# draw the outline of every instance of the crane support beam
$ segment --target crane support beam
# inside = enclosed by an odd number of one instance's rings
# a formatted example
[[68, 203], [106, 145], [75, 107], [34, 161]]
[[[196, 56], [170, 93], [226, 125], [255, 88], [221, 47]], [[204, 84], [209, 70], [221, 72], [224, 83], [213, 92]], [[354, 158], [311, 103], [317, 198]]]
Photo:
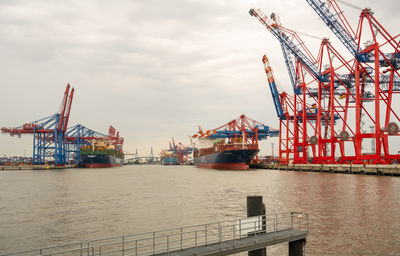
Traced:
[[64, 121], [64, 116], [67, 103], [68, 96], [69, 92], [70, 86], [68, 83], [65, 91], [64, 96], [62, 103], [61, 108], [60, 118], [57, 130], [58, 132], [62, 130], [62, 126]]

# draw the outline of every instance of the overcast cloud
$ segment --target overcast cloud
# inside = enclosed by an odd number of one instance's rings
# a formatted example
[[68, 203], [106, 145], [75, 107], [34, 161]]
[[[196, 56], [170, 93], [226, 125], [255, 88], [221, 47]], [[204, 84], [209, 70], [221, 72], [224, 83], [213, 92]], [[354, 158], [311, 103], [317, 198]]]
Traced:
[[[110, 124], [117, 128], [125, 139], [125, 150], [132, 153], [137, 148], [142, 156], [148, 154], [152, 145], [156, 154], [167, 145], [172, 136], [185, 144], [189, 143], [188, 135], [195, 133], [198, 124], [205, 128], [215, 128], [243, 114], [278, 129], [278, 122], [267, 84], [261, 58], [266, 52], [269, 57], [277, 79], [282, 87], [289, 91], [290, 85], [278, 42], [257, 20], [248, 14], [249, 8], [260, 8], [266, 13], [277, 12], [286, 27], [321, 37], [330, 37], [337, 48], [342, 49], [340, 43], [326, 27], [304, 0], [271, 1], [245, 0], [159, 0], [125, 1], [63, 0], [9, 1], [1, 0], [0, 5], [0, 60], [1, 76], [0, 127], [13, 127], [57, 113], [66, 84], [70, 83], [76, 90], [69, 125], [80, 123], [99, 132], [106, 132]], [[399, 33], [398, 2], [394, 0], [382, 2], [355, 0], [351, 3], [361, 7], [372, 7], [377, 19], [393, 34]], [[7, 135], [0, 135], [0, 154], [15, 155], [32, 155], [32, 137], [14, 138]], [[345, 13], [354, 27], [359, 16], [359, 11], [343, 5]], [[303, 37], [312, 52], [317, 54], [320, 41], [311, 38]], [[270, 154], [270, 140], [263, 145], [263, 154]]]

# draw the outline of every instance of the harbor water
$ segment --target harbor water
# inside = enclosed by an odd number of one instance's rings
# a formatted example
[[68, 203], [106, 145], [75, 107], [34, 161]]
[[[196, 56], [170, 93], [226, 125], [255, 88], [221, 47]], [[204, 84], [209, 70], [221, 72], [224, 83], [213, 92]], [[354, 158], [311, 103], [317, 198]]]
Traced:
[[[0, 171], [0, 255], [4, 253], [106, 237], [124, 235], [169, 228], [246, 217], [246, 195], [262, 195], [268, 214], [293, 211], [300, 211], [309, 214], [309, 234], [306, 246], [306, 255], [400, 255], [400, 178], [387, 176], [348, 175], [344, 174], [280, 171], [274, 170], [224, 171], [197, 168], [192, 166], [133, 165], [118, 168], [96, 169], [75, 169], [28, 171]], [[287, 255], [287, 243], [269, 248], [267, 255]]]

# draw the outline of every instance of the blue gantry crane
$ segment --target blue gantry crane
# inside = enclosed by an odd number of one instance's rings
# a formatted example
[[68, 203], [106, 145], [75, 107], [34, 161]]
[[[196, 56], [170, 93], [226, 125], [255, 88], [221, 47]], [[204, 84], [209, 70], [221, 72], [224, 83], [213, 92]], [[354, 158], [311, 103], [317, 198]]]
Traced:
[[7, 133], [12, 136], [16, 135], [19, 137], [23, 134], [33, 134], [33, 164], [45, 164], [50, 157], [55, 165], [65, 165], [67, 161], [67, 158], [65, 146], [65, 133], [67, 129], [74, 92], [74, 87], [70, 92], [70, 85], [68, 84], [65, 91], [60, 112], [50, 116], [31, 122], [26, 123], [20, 126], [12, 128], [2, 128], [2, 133]]
[[70, 127], [65, 134], [66, 146], [65, 150], [67, 155], [67, 159], [70, 159], [77, 163], [80, 161], [79, 156], [80, 149], [84, 146], [90, 145], [92, 140], [103, 138], [109, 138], [109, 135], [108, 135], [95, 131], [80, 124]]
[[39, 165], [51, 163], [57, 166], [61, 166], [73, 161], [76, 163], [79, 162], [79, 152], [82, 146], [90, 144], [90, 141], [97, 139], [106, 139], [111, 140], [116, 147], [121, 147], [123, 143], [123, 138], [111, 133], [108, 135], [100, 133], [79, 124], [69, 128], [68, 125], [74, 93], [74, 89], [68, 84], [66, 88], [59, 113], [54, 114], [35, 121], [26, 123], [20, 126], [12, 128], [1, 127], [2, 133], [7, 133], [12, 136], [16, 135], [20, 137], [25, 134], [33, 134], [33, 157], [32, 164]]
[[246, 141], [250, 139], [256, 142], [265, 139], [269, 137], [279, 137], [279, 130], [272, 129], [268, 126], [261, 123], [245, 116], [244, 114], [239, 117], [219, 127], [205, 132], [200, 128], [198, 134], [191, 136], [194, 138], [198, 137], [201, 138], [208, 138], [212, 139], [223, 138], [231, 139], [244, 137]]

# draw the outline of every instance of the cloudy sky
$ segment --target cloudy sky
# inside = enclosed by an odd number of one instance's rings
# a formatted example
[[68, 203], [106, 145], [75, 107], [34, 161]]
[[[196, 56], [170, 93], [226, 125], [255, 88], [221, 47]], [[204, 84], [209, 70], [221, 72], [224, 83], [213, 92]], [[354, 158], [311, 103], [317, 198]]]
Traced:
[[[56, 1], [52, 0], [0, 0], [0, 62], [1, 74], [0, 127], [13, 127], [57, 113], [67, 83], [76, 88], [69, 125], [79, 123], [100, 132], [107, 132], [110, 123], [117, 128], [125, 139], [125, 150], [133, 153], [137, 148], [140, 155], [148, 155], [152, 146], [155, 154], [168, 145], [170, 137], [189, 145], [188, 135], [195, 133], [199, 124], [205, 129], [217, 127], [243, 114], [277, 129], [278, 124], [261, 59], [265, 52], [269, 57], [277, 80], [286, 91], [291, 89], [278, 42], [257, 20], [248, 14], [249, 8], [260, 8], [267, 14], [274, 12], [278, 13], [284, 26], [304, 33], [331, 38], [332, 43], [340, 49], [340, 43], [312, 10], [304, 0], [217, 0], [121, 0], [117, 1], [73, 0]], [[380, 2], [369, 0], [353, 0], [352, 5], [373, 8], [376, 18], [393, 34], [399, 33], [397, 12], [400, 4], [395, 0], [384, 0]], [[20, 139], [3, 134], [0, 137], [0, 155], [32, 155], [32, 137], [28, 135]], [[352, 25], [356, 25], [360, 11], [345, 5], [341, 6]], [[313, 53], [317, 54], [320, 41], [312, 38], [301, 36]], [[271, 141], [277, 145], [277, 140], [270, 140], [263, 143], [262, 154], [271, 154]]]

